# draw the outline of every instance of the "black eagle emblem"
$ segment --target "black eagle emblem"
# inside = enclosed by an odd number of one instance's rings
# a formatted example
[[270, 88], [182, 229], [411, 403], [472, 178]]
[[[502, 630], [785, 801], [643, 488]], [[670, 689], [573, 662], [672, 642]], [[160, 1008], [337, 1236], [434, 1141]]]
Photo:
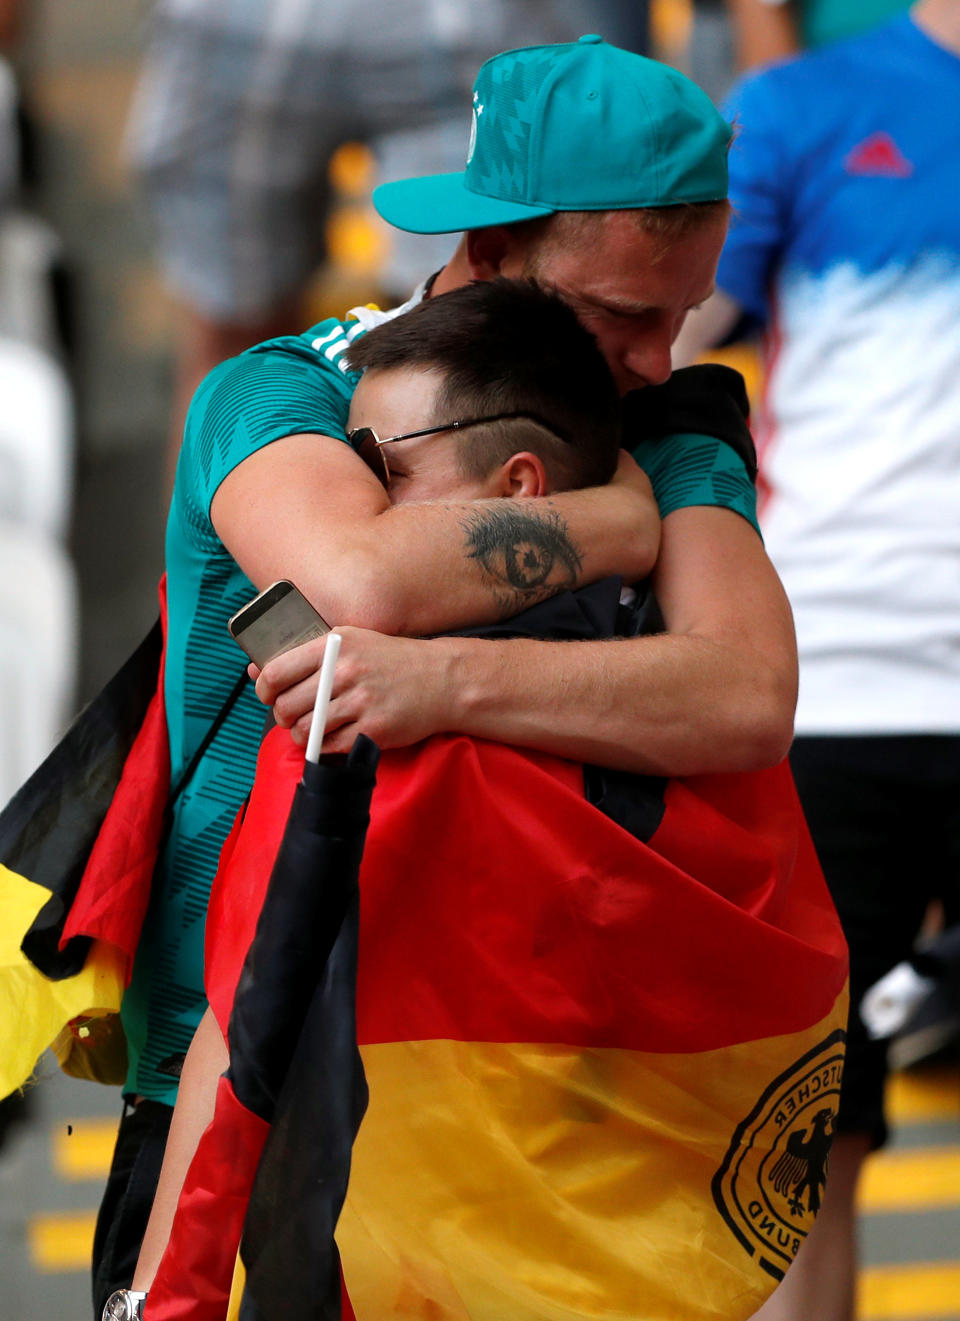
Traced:
[[[799, 1129], [789, 1134], [785, 1149], [774, 1165], [769, 1176], [777, 1194], [787, 1199], [792, 1215], [801, 1216], [806, 1212], [816, 1216], [821, 1204], [821, 1192], [826, 1182], [828, 1157], [832, 1138], [832, 1110], [824, 1108], [817, 1112], [810, 1129]], [[807, 1203], [804, 1207], [803, 1194], [807, 1194]]]

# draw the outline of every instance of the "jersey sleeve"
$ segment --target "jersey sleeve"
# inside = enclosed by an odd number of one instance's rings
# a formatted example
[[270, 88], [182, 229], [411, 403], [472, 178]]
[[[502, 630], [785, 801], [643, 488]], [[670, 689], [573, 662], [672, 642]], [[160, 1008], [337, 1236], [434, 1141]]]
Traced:
[[[188, 523], [198, 530], [209, 521], [210, 506], [217, 489], [228, 474], [246, 458], [276, 440], [299, 433], [331, 436], [345, 441], [345, 427], [356, 376], [346, 372], [325, 354], [317, 351], [309, 337], [288, 337], [272, 340], [218, 366], [201, 384], [189, 408], [174, 492]], [[327, 323], [314, 328], [320, 338]]]
[[758, 531], [755, 488], [742, 457], [723, 441], [713, 437], [695, 434], [679, 434], [640, 443], [631, 453], [650, 479], [662, 519], [679, 508], [698, 506], [711, 506], [731, 509], [742, 516]]
[[789, 144], [793, 135], [783, 122], [785, 114], [775, 69], [746, 78], [735, 87], [724, 107], [725, 116], [735, 124], [735, 135], [729, 154], [731, 225], [718, 268], [717, 285], [752, 316], [765, 323], [768, 318], [768, 291], [772, 273], [777, 265], [788, 228], [789, 210], [786, 186]]

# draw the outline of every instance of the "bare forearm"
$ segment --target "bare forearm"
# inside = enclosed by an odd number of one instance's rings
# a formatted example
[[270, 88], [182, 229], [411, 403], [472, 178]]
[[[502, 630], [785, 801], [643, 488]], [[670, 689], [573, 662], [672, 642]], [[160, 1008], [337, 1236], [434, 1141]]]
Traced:
[[660, 520], [645, 475], [624, 455], [617, 479], [608, 486], [528, 499], [389, 505], [382, 487], [346, 447], [328, 437], [289, 437], [250, 457], [225, 479], [213, 500], [211, 514], [216, 533], [244, 572], [260, 588], [279, 578], [292, 578], [332, 625], [351, 624], [393, 634], [422, 635], [503, 618], [557, 591], [618, 572], [628, 579], [645, 575], [657, 556]]
[[656, 636], [587, 644], [554, 644], [520, 640], [501, 645], [501, 659], [476, 649], [464, 662], [455, 728], [611, 766], [648, 773], [675, 775], [753, 769], [780, 761], [791, 743], [797, 685], [797, 660], [792, 618], [785, 594], [754, 530], [741, 517], [725, 509], [695, 507], [676, 511], [664, 519], [661, 552], [652, 582], [669, 632]]
[[[577, 643], [518, 639], [513, 641], [443, 638], [424, 640], [389, 637], [363, 629], [345, 628], [324, 746], [330, 752], [347, 752], [361, 731], [385, 747], [407, 746], [437, 732], [463, 732], [634, 771], [674, 775], [750, 769], [780, 761], [790, 743], [797, 685], [796, 646], [789, 604], [755, 531], [742, 517], [726, 509], [695, 507], [675, 511], [664, 519], [661, 552], [652, 582], [669, 632], [653, 637]], [[257, 679], [257, 693], [298, 740], [305, 741], [324, 644], [322, 639], [274, 658]]]
[[373, 533], [378, 564], [402, 565], [414, 531], [417, 545], [417, 570], [389, 574], [393, 633], [418, 635], [506, 618], [556, 593], [617, 573], [633, 578], [632, 564], [646, 564], [645, 573], [653, 565], [659, 542], [659, 519], [652, 505], [648, 517], [638, 521], [634, 508], [609, 487], [537, 499], [479, 501], [471, 505], [405, 505], [386, 511]]
[[213, 1116], [218, 1080], [228, 1063], [227, 1049], [213, 1014], [208, 1010], [200, 1024], [185, 1058], [177, 1102], [172, 1120], [157, 1190], [134, 1276], [132, 1288], [146, 1292], [153, 1282], [170, 1234], [184, 1181], [200, 1138]]
[[448, 724], [452, 730], [641, 773], [677, 775], [751, 769], [779, 761], [789, 747], [793, 698], [789, 681], [744, 649], [701, 636], [663, 636], [582, 643], [559, 643], [520, 639], [497, 644], [475, 639], [444, 639], [428, 645], [447, 648], [443, 661], [455, 678]]

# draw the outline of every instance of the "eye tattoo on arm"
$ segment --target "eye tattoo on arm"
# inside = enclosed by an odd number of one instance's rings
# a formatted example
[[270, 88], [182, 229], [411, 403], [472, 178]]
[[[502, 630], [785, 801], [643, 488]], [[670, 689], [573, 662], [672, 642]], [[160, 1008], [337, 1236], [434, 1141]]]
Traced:
[[468, 557], [477, 561], [506, 617], [525, 607], [547, 598], [562, 590], [576, 588], [582, 564], [581, 555], [569, 536], [564, 520], [555, 512], [536, 515], [519, 510], [515, 501], [504, 501], [502, 507], [488, 508], [472, 513], [463, 520]]

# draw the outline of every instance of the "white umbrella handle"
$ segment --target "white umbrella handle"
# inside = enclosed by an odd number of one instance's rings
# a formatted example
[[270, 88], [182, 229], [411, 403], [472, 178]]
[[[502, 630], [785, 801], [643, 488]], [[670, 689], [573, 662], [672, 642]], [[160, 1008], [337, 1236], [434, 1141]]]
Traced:
[[331, 632], [327, 637], [306, 750], [306, 759], [315, 763], [319, 760], [326, 724], [334, 677], [335, 668], [342, 640], [341, 635]]

